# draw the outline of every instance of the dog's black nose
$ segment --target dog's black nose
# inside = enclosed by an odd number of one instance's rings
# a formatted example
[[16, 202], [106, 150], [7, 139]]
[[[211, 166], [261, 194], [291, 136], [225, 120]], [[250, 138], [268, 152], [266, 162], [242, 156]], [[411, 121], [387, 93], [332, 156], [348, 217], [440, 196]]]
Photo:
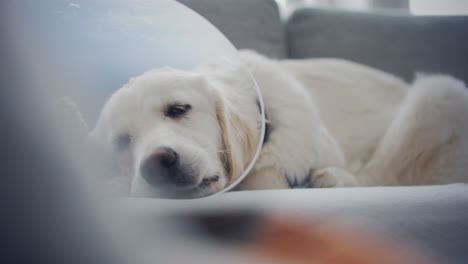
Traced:
[[170, 168], [173, 166], [175, 166], [178, 161], [178, 154], [173, 150], [169, 148], [163, 147], [164, 148], [160, 148], [154, 153], [149, 157], [152, 161], [149, 162], [158, 163], [164, 168]]
[[151, 185], [156, 188], [160, 188], [167, 187], [168, 185], [176, 187], [184, 187], [192, 185], [194, 183], [194, 179], [185, 174], [181, 169], [179, 155], [173, 149], [166, 147], [160, 147], [153, 153], [144, 160], [140, 167], [140, 172], [143, 178]]

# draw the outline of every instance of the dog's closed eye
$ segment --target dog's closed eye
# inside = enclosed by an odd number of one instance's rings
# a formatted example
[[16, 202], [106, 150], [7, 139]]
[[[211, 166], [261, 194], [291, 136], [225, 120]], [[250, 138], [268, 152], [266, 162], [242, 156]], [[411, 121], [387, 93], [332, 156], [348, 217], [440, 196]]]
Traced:
[[128, 134], [120, 134], [115, 140], [115, 148], [118, 152], [122, 152], [126, 150], [129, 146], [131, 142], [131, 136]]
[[172, 103], [174, 104], [169, 104], [166, 108], [165, 112], [165, 116], [172, 118], [178, 118], [182, 117], [187, 114], [186, 113], [190, 111], [192, 107], [190, 106], [192, 105], [188, 104]]

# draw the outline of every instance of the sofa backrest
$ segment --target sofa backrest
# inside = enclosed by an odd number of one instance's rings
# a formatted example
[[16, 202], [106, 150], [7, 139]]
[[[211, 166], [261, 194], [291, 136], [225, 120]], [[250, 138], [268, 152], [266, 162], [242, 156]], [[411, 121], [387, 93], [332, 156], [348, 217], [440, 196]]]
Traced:
[[287, 22], [288, 56], [292, 58], [327, 57], [337, 57], [351, 60], [378, 68], [404, 78], [409, 81], [413, 79], [415, 72], [434, 73], [447, 73], [464, 80], [468, 84], [468, 16], [421, 16], [365, 13], [307, 8], [296, 11]]

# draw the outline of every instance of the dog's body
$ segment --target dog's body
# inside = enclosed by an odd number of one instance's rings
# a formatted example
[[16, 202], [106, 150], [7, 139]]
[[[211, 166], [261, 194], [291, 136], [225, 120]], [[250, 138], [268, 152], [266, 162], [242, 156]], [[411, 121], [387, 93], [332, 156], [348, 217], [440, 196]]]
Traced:
[[306, 186], [323, 187], [350, 186], [438, 184], [468, 180], [468, 92], [463, 83], [447, 76], [424, 76], [411, 85], [393, 76], [368, 67], [347, 61], [334, 59], [320, 59], [272, 61], [249, 52], [244, 52], [241, 57], [246, 61], [262, 92], [266, 110], [272, 130], [253, 171], [239, 187], [247, 189], [270, 188], [282, 188]]
[[[411, 85], [393, 76], [359, 64], [335, 59], [321, 59], [274, 61], [249, 51], [241, 51], [241, 58], [245, 67], [250, 70], [262, 93], [268, 127], [265, 140], [258, 159], [249, 175], [238, 185], [236, 189], [264, 189], [279, 188], [436, 184], [467, 181], [468, 161], [468, 93], [463, 83], [453, 78], [441, 75], [421, 77]], [[255, 146], [260, 137], [257, 132], [259, 115], [252, 87], [243, 87], [246, 82], [238, 71], [222, 71], [223, 63], [201, 65], [191, 73], [165, 69], [148, 72], [127, 84], [109, 100], [91, 136], [100, 141], [113, 142], [116, 135], [126, 135], [133, 140], [128, 148], [119, 155], [121, 160], [125, 158], [134, 178], [131, 192], [136, 195], [159, 195], [142, 182], [142, 174], [148, 171], [147, 163], [166, 163], [168, 159], [182, 168], [175, 174], [184, 184], [190, 179], [190, 197], [203, 196], [218, 191], [234, 181], [254, 156]], [[177, 113], [188, 114], [187, 118], [168, 115], [167, 104]], [[145, 105], [154, 112], [151, 117]], [[174, 169], [171, 164], [163, 169]], [[218, 157], [212, 153], [221, 153]]]

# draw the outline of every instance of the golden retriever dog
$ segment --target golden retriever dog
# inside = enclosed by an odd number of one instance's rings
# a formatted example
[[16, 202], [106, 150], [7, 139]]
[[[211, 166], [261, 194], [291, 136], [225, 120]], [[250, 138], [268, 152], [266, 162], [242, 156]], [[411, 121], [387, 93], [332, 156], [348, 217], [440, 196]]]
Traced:
[[[236, 186], [236, 190], [289, 188], [441, 184], [467, 181], [468, 163], [468, 92], [463, 82], [446, 75], [421, 75], [411, 84], [391, 75], [363, 65], [338, 59], [272, 60], [250, 51], [240, 51], [241, 63], [230, 63], [227, 59], [208, 62], [190, 71], [165, 68], [152, 70], [132, 79], [112, 96], [105, 105], [95, 127], [90, 133], [91, 140], [105, 150], [119, 166], [122, 177], [128, 178], [131, 196], [200, 197], [216, 193], [235, 181], [254, 158], [257, 148], [261, 147], [261, 153], [246, 178]], [[266, 120], [265, 134], [261, 135], [262, 115], [257, 94], [254, 87], [256, 81], [262, 95]]]

